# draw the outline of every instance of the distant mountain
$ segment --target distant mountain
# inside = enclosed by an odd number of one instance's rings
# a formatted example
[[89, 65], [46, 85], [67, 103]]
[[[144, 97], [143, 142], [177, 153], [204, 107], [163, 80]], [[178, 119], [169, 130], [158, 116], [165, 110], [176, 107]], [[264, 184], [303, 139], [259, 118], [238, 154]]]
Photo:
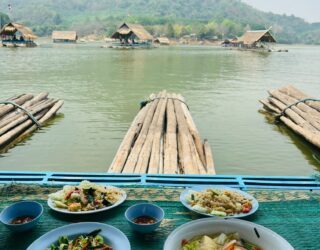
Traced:
[[[247, 29], [263, 29], [271, 26], [279, 42], [290, 43], [320, 43], [320, 24], [311, 24], [298, 17], [262, 12], [238, 0], [120, 0], [27, 0], [11, 0], [12, 10], [11, 19], [28, 24], [40, 35], [50, 34], [53, 29], [75, 29], [84, 34], [94, 33], [103, 34], [110, 34], [121, 21], [139, 22], [147, 27], [154, 35], [165, 35], [173, 37], [178, 37], [189, 34], [194, 33], [201, 38], [216, 36], [220, 37], [239, 36]], [[8, 4], [1, 1], [0, 10], [5, 10]]]

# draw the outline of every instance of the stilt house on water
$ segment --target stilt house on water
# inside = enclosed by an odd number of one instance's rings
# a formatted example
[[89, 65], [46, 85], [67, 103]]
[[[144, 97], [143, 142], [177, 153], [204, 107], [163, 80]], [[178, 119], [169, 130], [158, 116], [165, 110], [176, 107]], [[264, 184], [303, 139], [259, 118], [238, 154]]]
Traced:
[[146, 31], [142, 25], [136, 24], [123, 23], [119, 28], [111, 37], [111, 38], [120, 40], [119, 41], [119, 43], [114, 43], [109, 47], [114, 48], [151, 48], [152, 46], [153, 36], [147, 31]]
[[76, 31], [53, 31], [52, 34], [52, 38], [54, 43], [76, 43], [78, 39], [78, 37]]
[[9, 23], [5, 25], [4, 25], [0, 32], [0, 36], [2, 41], [2, 46], [7, 47], [33, 47], [37, 46], [35, 42], [34, 41], [37, 37], [38, 36], [34, 35], [31, 29], [21, 24], [15, 23]]

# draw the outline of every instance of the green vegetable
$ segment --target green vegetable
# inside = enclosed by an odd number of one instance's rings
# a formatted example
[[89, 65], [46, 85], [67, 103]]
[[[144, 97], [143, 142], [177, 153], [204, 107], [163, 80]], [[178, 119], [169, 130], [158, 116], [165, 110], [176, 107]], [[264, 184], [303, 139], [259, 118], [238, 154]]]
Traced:
[[195, 200], [195, 198], [194, 194], [191, 194], [191, 200]]
[[223, 216], [221, 217], [228, 215], [224, 212], [215, 210], [213, 210], [212, 209], [211, 214], [217, 216]]
[[199, 240], [195, 241], [193, 241], [183, 246], [181, 250], [194, 250], [198, 249], [198, 248], [200, 244]]
[[59, 244], [68, 244], [69, 242], [68, 238], [64, 236], [61, 236], [61, 238], [60, 236], [58, 240]]

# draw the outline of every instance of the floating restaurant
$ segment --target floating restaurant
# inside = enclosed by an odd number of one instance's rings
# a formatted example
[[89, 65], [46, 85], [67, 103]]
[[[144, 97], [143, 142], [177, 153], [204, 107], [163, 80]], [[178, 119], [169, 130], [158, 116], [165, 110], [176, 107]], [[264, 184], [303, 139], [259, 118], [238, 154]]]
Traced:
[[34, 47], [38, 45], [33, 41], [38, 37], [32, 32], [32, 30], [31, 29], [27, 27], [22, 24], [16, 23], [9, 23], [5, 25], [4, 25], [1, 31], [0, 30], [0, 35], [2, 42], [2, 46], [5, 47]]
[[136, 24], [123, 23], [118, 29], [111, 37], [111, 38], [119, 40], [119, 42], [118, 43], [114, 43], [109, 47], [112, 48], [121, 48], [125, 49], [140, 48], [151, 48], [152, 46], [153, 37], [142, 25]]
[[54, 43], [76, 43], [78, 39], [78, 37], [76, 31], [53, 31], [52, 34], [52, 39]]
[[222, 46], [230, 48], [236, 48], [242, 50], [250, 50], [261, 51], [270, 52], [274, 51], [270, 48], [270, 44], [275, 43], [276, 43], [276, 40], [269, 29], [267, 30], [250, 30], [245, 33], [240, 37], [238, 38], [236, 37], [232, 39], [226, 39], [222, 44]]

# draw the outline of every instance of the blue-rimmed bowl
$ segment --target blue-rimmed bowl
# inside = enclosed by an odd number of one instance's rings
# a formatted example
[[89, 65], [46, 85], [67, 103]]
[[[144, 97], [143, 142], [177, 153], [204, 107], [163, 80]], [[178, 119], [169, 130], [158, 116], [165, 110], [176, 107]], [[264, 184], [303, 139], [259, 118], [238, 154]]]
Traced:
[[[16, 232], [21, 232], [30, 230], [37, 225], [43, 212], [43, 207], [40, 203], [33, 201], [21, 201], [13, 204], [3, 209], [0, 215], [0, 221], [9, 229]], [[22, 217], [23, 216], [30, 216], [34, 218], [32, 221], [22, 224], [11, 224], [12, 220], [18, 217]]]
[[[148, 203], [144, 203], [140, 204], [134, 205], [128, 208], [125, 213], [125, 216], [129, 224], [133, 230], [142, 233], [149, 233], [157, 229], [161, 223], [164, 217], [164, 212], [162, 208], [158, 206]], [[148, 216], [153, 217], [156, 221], [155, 223], [151, 224], [140, 224], [134, 223], [134, 219], [141, 216]]]

